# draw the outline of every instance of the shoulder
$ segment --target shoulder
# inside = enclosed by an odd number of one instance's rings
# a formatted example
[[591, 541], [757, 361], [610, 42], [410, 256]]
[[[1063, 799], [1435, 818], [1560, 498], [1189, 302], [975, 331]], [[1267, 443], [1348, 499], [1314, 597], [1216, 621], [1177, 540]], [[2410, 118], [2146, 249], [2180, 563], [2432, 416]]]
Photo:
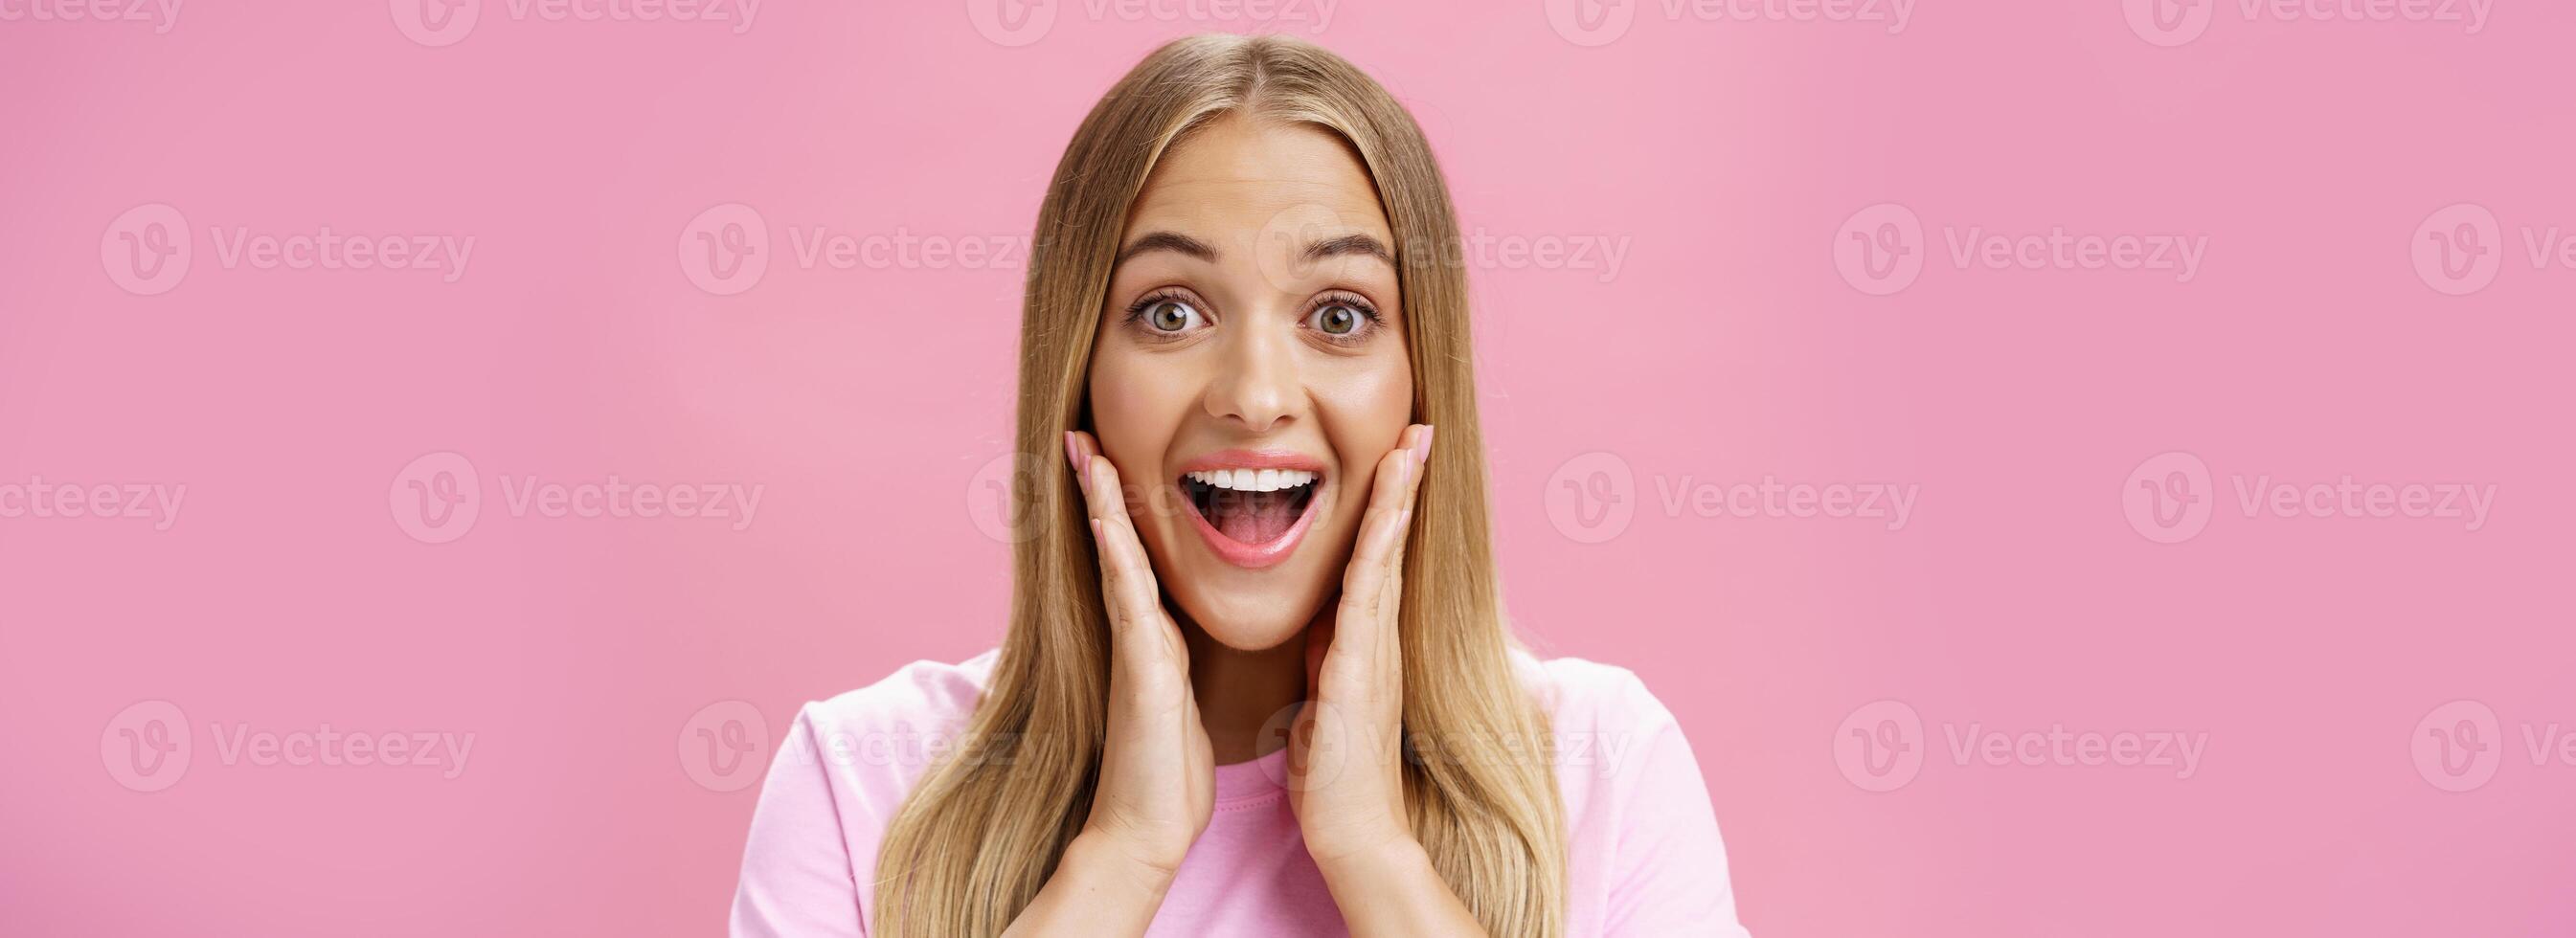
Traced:
[[1654, 728], [1675, 722], [1672, 713], [1646, 686], [1641, 678], [1626, 667], [1574, 657], [1540, 659], [1524, 649], [1514, 648], [1510, 654], [1522, 684], [1549, 714], [1560, 735], [1569, 729], [1613, 728], [1635, 730]]
[[1562, 795], [1575, 822], [1617, 813], [1623, 804], [1639, 796], [1641, 783], [1667, 773], [1675, 760], [1686, 764], [1693, 761], [1677, 717], [1634, 671], [1621, 666], [1575, 657], [1542, 659], [1516, 648], [1512, 654], [1523, 685], [1549, 716], [1553, 760]]
[[896, 769], [897, 777], [918, 772], [955, 733], [963, 729], [983, 695], [998, 657], [997, 648], [954, 663], [921, 659], [905, 665], [872, 684], [803, 706], [793, 731], [807, 737], [789, 742], [811, 746], [846, 768], [854, 759], [876, 767]]

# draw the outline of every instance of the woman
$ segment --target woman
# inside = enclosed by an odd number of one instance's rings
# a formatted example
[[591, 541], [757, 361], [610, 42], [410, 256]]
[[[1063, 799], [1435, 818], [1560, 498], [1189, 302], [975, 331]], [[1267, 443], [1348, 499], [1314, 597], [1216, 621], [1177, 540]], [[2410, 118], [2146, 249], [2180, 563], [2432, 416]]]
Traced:
[[1502, 616], [1490, 546], [1463, 273], [1446, 186], [1417, 124], [1381, 87], [1340, 58], [1291, 38], [1204, 36], [1175, 41], [1147, 57], [1090, 112], [1064, 154], [1040, 212], [1022, 329], [1019, 446], [1065, 476], [1020, 474], [1027, 537], [1015, 549], [1012, 618], [1002, 647], [959, 664], [915, 663], [876, 685], [804, 708], [772, 768], [756, 811], [732, 921], [735, 935], [1497, 935], [1738, 935], [1723, 850], [1697, 765], [1668, 711], [1626, 670], [1570, 659], [1540, 662], [1515, 645]]

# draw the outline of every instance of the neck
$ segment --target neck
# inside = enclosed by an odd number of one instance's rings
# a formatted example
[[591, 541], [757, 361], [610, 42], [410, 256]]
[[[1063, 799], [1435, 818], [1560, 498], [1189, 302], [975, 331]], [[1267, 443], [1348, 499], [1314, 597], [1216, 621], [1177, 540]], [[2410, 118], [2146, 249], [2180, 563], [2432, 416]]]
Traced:
[[1305, 648], [1303, 633], [1266, 651], [1243, 651], [1219, 643], [1193, 623], [1181, 628], [1187, 645], [1193, 689], [1216, 764], [1233, 764], [1252, 760], [1283, 747], [1286, 741], [1265, 730], [1285, 727], [1285, 720], [1272, 720], [1306, 697]]

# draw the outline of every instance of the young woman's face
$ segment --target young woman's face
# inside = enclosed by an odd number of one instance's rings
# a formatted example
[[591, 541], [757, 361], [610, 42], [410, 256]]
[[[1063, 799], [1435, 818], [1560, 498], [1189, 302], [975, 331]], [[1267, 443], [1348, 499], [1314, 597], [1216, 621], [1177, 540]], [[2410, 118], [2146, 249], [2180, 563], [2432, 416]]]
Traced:
[[1338, 585], [1364, 510], [1374, 467], [1410, 423], [1413, 391], [1390, 227], [1365, 169], [1339, 138], [1315, 126], [1234, 116], [1204, 126], [1164, 155], [1129, 215], [1096, 341], [1089, 388], [1095, 434], [1131, 494], [1131, 511], [1161, 585], [1214, 640], [1245, 651], [1271, 648], [1297, 635]]

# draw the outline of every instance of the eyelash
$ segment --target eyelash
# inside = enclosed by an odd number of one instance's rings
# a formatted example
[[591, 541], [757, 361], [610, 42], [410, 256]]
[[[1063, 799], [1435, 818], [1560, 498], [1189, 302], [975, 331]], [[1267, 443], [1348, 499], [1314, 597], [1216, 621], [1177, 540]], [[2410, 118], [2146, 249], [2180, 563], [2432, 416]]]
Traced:
[[[1359, 330], [1347, 335], [1336, 335], [1316, 331], [1323, 341], [1339, 345], [1356, 346], [1374, 337], [1384, 320], [1374, 305], [1356, 294], [1337, 291], [1320, 295], [1308, 304], [1298, 320], [1302, 327], [1320, 310], [1336, 306], [1348, 307], [1360, 315], [1364, 322]], [[1179, 302], [1191, 305], [1203, 318], [1208, 315], [1205, 304], [1186, 292], [1176, 288], [1164, 288], [1148, 292], [1127, 306], [1124, 321], [1152, 339], [1163, 341], [1177, 340], [1181, 335], [1141, 325], [1144, 313], [1163, 302]]]

